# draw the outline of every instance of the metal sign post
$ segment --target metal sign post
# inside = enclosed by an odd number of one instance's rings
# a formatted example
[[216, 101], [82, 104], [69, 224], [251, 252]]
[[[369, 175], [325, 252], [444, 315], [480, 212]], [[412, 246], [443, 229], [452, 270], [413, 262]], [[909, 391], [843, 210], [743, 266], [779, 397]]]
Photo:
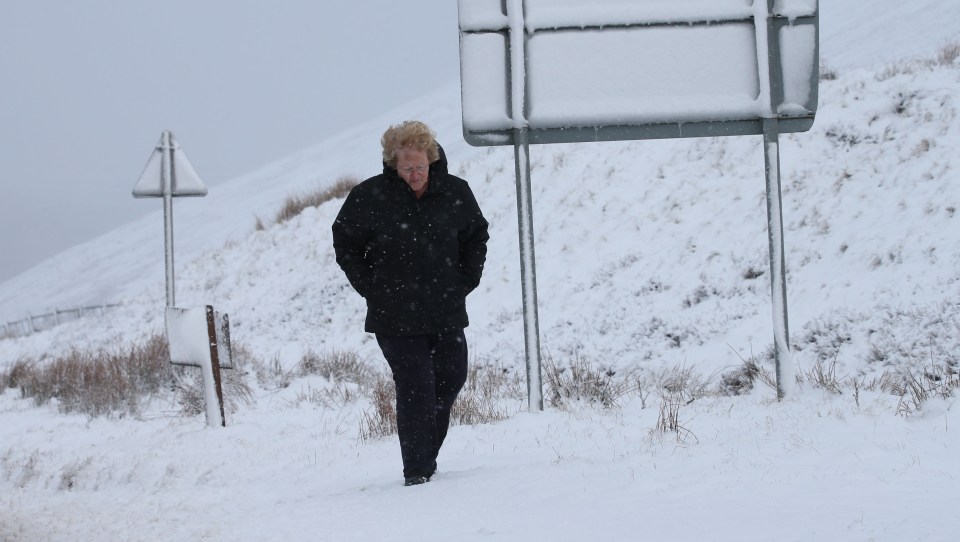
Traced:
[[509, 55], [511, 94], [511, 118], [515, 121], [512, 133], [515, 157], [518, 218], [521, 267], [521, 280], [528, 396], [528, 411], [543, 411], [542, 370], [538, 322], [531, 178], [527, 114], [526, 109], [526, 42], [523, 0], [509, 0], [505, 6], [510, 28]]
[[161, 167], [164, 219], [166, 298], [166, 306], [171, 307], [175, 306], [174, 259], [172, 193], [173, 182], [171, 168], [173, 160], [170, 141], [171, 137], [169, 131], [164, 131], [161, 140], [161, 150], [162, 156]]
[[[766, 60], [768, 75], [769, 102], [771, 115], [763, 119], [763, 130], [767, 207], [772, 309], [774, 337], [774, 357], [778, 399], [784, 399], [786, 387], [790, 385], [790, 379], [784, 374], [790, 366], [790, 355], [782, 208], [782, 187], [780, 170], [778, 105], [784, 101], [784, 92], [782, 67], [779, 61], [781, 54], [778, 30], [774, 23], [774, 0], [766, 0], [766, 15], [765, 28], [767, 53], [765, 59], [758, 53], [758, 66]], [[759, 35], [761, 22], [757, 21]]]
[[161, 137], [149, 159], [147, 164], [132, 192], [135, 198], [152, 197], [163, 197], [166, 289], [166, 306], [171, 307], [175, 306], [173, 227], [173, 214], [172, 201], [174, 197], [195, 196], [206, 196], [207, 190], [170, 131], [163, 131]]
[[712, 0], [708, 2], [624, 2], [620, 0], [597, 0], [580, 4], [555, 0], [459, 0], [461, 79], [464, 139], [474, 146], [513, 145], [515, 150], [527, 361], [531, 411], [542, 400], [530, 192], [529, 144], [747, 135], [763, 134], [767, 183], [771, 278], [778, 398], [783, 398], [789, 354], [779, 157], [779, 134], [806, 131], [814, 124], [819, 79], [818, 0]]
[[772, 309], [774, 336], [774, 358], [778, 400], [785, 396], [785, 387], [789, 385], [789, 379], [783, 374], [789, 365], [790, 354], [784, 248], [779, 151], [779, 133], [776, 119], [766, 119], [764, 123], [764, 147], [767, 207]]
[[516, 130], [514, 146], [517, 184], [517, 196], [521, 268], [521, 277], [528, 399], [528, 408], [530, 412], [543, 411], [542, 362], [540, 350], [535, 261], [529, 145], [526, 128]]

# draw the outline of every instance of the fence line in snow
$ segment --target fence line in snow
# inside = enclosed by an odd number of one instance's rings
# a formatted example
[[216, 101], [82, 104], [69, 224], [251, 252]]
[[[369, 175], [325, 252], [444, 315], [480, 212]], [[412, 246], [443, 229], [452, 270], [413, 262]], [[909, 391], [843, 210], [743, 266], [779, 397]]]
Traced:
[[4, 323], [0, 332], [0, 338], [23, 336], [48, 329], [64, 323], [92, 315], [101, 316], [108, 310], [120, 306], [119, 303], [77, 307], [66, 309], [55, 309], [51, 312], [38, 315], [31, 315], [20, 320]]

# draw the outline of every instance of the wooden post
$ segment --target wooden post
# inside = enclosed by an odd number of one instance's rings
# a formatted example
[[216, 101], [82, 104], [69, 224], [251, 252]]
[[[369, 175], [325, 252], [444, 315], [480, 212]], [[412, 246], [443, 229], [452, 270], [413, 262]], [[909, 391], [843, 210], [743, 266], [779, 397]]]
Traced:
[[[219, 411], [221, 426], [225, 427], [225, 418], [220, 367], [217, 328], [214, 310], [212, 306], [206, 305], [206, 311], [207, 331], [209, 343], [212, 377], [216, 399], [216, 405]], [[209, 412], [210, 405], [207, 406]]]

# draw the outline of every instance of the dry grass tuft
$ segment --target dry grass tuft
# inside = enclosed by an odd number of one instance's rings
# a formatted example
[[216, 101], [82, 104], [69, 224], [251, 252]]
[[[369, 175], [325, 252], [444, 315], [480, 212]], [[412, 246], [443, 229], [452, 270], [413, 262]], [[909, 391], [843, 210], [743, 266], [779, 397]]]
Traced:
[[[204, 384], [201, 371], [194, 367], [177, 367], [173, 369], [177, 386], [176, 401], [180, 408], [180, 414], [187, 417], [200, 415], [205, 413], [205, 397]], [[233, 369], [221, 371], [221, 382], [225, 412], [236, 412], [241, 404], [250, 404], [254, 401], [252, 391], [241, 373]]]
[[320, 354], [308, 350], [300, 360], [295, 371], [299, 376], [318, 375], [332, 382], [347, 382], [362, 385], [368, 385], [372, 383], [373, 371], [370, 366], [361, 359], [355, 351], [348, 351], [334, 350]]
[[742, 365], [721, 375], [720, 386], [719, 390], [722, 395], [734, 396], [747, 394], [753, 389], [756, 381], [760, 374], [761, 369], [754, 359], [746, 360]]
[[33, 361], [22, 356], [12, 363], [8, 370], [0, 374], [0, 388], [16, 388], [20, 387], [22, 381], [24, 381], [33, 370]]
[[833, 69], [822, 63], [821, 63], [819, 67], [819, 79], [822, 81], [832, 81], [838, 79], [838, 73]]
[[525, 396], [525, 382], [523, 376], [499, 365], [471, 365], [466, 383], [451, 410], [451, 425], [473, 425], [496, 422], [507, 419], [517, 411], [517, 406], [522, 406]]
[[306, 390], [297, 393], [295, 398], [291, 403], [295, 405], [310, 403], [329, 409], [341, 409], [361, 399], [376, 385], [379, 375], [353, 351], [336, 350], [320, 353], [308, 350], [302, 357], [295, 368], [287, 373], [278, 370], [273, 373], [281, 375], [282, 387], [288, 387], [291, 378], [313, 375], [321, 376], [330, 382], [333, 386], [316, 389], [308, 386]]
[[960, 42], [954, 42], [945, 45], [941, 48], [937, 57], [937, 61], [940, 65], [947, 66], [952, 66], [960, 56]]
[[[173, 367], [169, 362], [169, 352], [165, 336], [157, 333], [139, 344], [133, 344], [111, 350], [103, 349], [87, 351], [76, 349], [42, 364], [26, 358], [19, 359], [6, 371], [0, 374], [0, 380], [6, 388], [19, 388], [23, 397], [33, 399], [36, 405], [55, 404], [60, 413], [81, 413], [91, 417], [108, 416], [138, 416], [149, 401], [160, 396], [173, 392], [183, 415], [203, 414], [204, 396], [201, 370], [191, 367]], [[251, 363], [249, 351], [241, 347], [234, 347], [234, 363], [237, 369], [221, 371], [221, 379], [226, 407], [234, 411], [239, 403], [252, 403], [252, 392], [246, 382], [243, 367]]]
[[836, 356], [829, 364], [825, 366], [822, 360], [818, 358], [811, 369], [803, 374], [803, 378], [801, 379], [813, 384], [815, 386], [835, 394], [842, 394], [842, 390], [846, 384], [846, 379], [838, 376], [837, 371]]
[[162, 335], [154, 335], [141, 344], [135, 344], [114, 350], [82, 351], [76, 349], [43, 365], [22, 359], [15, 363], [12, 371], [4, 375], [8, 387], [19, 387], [23, 396], [32, 398], [38, 406], [54, 402], [61, 413], [82, 413], [90, 416], [137, 415], [145, 401], [170, 385], [172, 375], [166, 341]]
[[683, 444], [690, 438], [697, 440], [693, 432], [681, 423], [680, 414], [681, 407], [688, 405], [693, 401], [683, 391], [676, 391], [672, 392], [664, 389], [660, 389], [659, 393], [661, 401], [659, 410], [658, 419], [653, 430], [655, 433], [664, 434], [670, 433], [674, 434], [678, 443]]
[[[352, 176], [345, 176], [338, 179], [333, 186], [321, 189], [309, 194], [288, 197], [285, 203], [275, 217], [275, 222], [279, 224], [287, 221], [297, 216], [305, 209], [309, 207], [315, 207], [331, 200], [345, 197], [353, 187], [359, 183], [359, 179]], [[264, 229], [258, 217], [258, 224], [257, 229]]]
[[899, 397], [897, 413], [901, 415], [907, 416], [921, 411], [925, 403], [932, 399], [950, 399], [960, 387], [960, 372], [956, 366], [931, 364], [920, 368], [918, 371], [910, 370], [901, 371], [891, 375], [887, 375], [881, 381], [885, 390]]
[[364, 412], [360, 423], [359, 440], [364, 443], [379, 439], [396, 433], [397, 422], [395, 406], [396, 398], [395, 386], [390, 378], [381, 374], [375, 379], [371, 391], [371, 408]]
[[585, 402], [599, 404], [605, 408], [617, 408], [619, 399], [636, 388], [630, 380], [613, 370], [595, 367], [579, 355], [575, 355], [573, 360], [565, 367], [558, 366], [551, 356], [546, 356], [545, 371], [545, 380], [548, 390], [548, 400], [550, 405], [562, 409], [571, 407], [575, 402]]

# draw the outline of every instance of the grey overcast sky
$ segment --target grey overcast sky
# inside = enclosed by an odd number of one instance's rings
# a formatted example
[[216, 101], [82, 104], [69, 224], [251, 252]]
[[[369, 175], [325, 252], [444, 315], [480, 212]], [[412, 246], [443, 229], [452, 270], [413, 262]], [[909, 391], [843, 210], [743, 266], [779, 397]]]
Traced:
[[0, 17], [0, 283], [55, 254], [159, 208], [150, 200], [134, 200], [132, 189], [163, 129], [171, 129], [207, 187], [226, 181], [317, 143], [330, 135], [393, 108], [459, 76], [457, 4], [456, 0], [165, 0], [161, 2], [114, 0], [32, 0], [4, 3]]

